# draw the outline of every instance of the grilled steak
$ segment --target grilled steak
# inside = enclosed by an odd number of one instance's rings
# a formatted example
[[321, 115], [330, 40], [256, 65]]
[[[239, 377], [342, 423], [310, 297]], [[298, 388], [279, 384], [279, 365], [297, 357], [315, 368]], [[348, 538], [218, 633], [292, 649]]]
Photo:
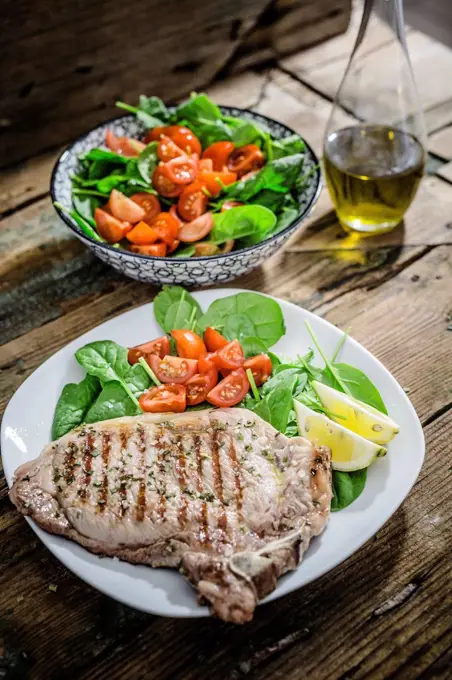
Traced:
[[241, 624], [251, 619], [258, 600], [272, 591], [279, 576], [298, 565], [312, 537], [321, 533], [329, 517], [331, 494], [330, 453], [328, 449], [316, 449], [302, 437], [288, 439], [250, 411], [239, 407], [177, 414], [149, 414], [106, 421], [78, 428], [46, 447], [37, 459], [17, 469], [10, 497], [21, 512], [32, 517], [41, 528], [74, 540], [94, 553], [117, 557], [128, 562], [179, 568], [218, 617]]

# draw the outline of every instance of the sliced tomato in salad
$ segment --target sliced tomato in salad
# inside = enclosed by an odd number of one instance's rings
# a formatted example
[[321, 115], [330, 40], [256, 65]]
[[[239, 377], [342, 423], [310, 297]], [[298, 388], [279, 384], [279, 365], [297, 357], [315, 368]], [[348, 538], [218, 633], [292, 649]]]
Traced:
[[169, 137], [165, 135], [162, 135], [158, 144], [157, 151], [157, 155], [160, 161], [166, 162], [178, 157], [184, 154], [183, 150]]
[[127, 233], [126, 237], [129, 242], [135, 245], [150, 245], [155, 243], [159, 238], [159, 233], [145, 222], [141, 221], [136, 225]]
[[227, 141], [220, 141], [212, 144], [203, 152], [202, 157], [204, 159], [211, 159], [213, 167], [212, 169], [216, 171], [223, 171], [227, 166], [228, 159], [230, 155], [234, 150], [235, 147], [233, 142]]
[[217, 370], [217, 369], [213, 360], [214, 353], [208, 351], [208, 353], [199, 357], [198, 362], [198, 366], [199, 372], [203, 374], [208, 372], [212, 370]]
[[195, 252], [195, 257], [205, 257], [214, 255], [219, 252], [219, 247], [215, 243], [207, 241], [201, 241], [194, 244]]
[[119, 154], [130, 157], [138, 157], [147, 145], [138, 140], [124, 136], [120, 137], [116, 136], [109, 128], [106, 133], [105, 140], [106, 146], [112, 151]]
[[197, 334], [190, 330], [186, 329], [175, 329], [170, 332], [176, 343], [176, 350], [179, 357], [193, 359], [199, 359], [199, 357], [206, 354], [207, 350], [202, 338]]
[[161, 240], [170, 247], [178, 237], [180, 228], [176, 218], [168, 212], [160, 212], [148, 223], [151, 228], [156, 231], [160, 240]]
[[128, 361], [132, 366], [141, 358], [145, 358], [149, 355], [155, 354], [161, 358], [170, 353], [170, 345], [168, 337], [165, 335], [150, 341], [133, 347], [128, 350]]
[[174, 125], [170, 126], [157, 127], [147, 133], [145, 140], [146, 144], [153, 141], [159, 141], [162, 137], [162, 135], [169, 137], [183, 151], [188, 154], [201, 154], [202, 148], [198, 139], [190, 129], [183, 126]]
[[177, 209], [177, 205], [172, 205], [170, 209], [169, 210], [169, 214], [173, 216], [178, 222], [180, 227], [184, 224], [185, 224], [185, 221], [180, 217]]
[[167, 245], [163, 243], [155, 243], [150, 245], [132, 245], [129, 247], [130, 251], [138, 254], [150, 256], [155, 257], [165, 257], [167, 253]]
[[162, 164], [159, 164], [153, 173], [152, 178], [152, 183], [157, 192], [163, 196], [169, 198], [178, 196], [182, 193], [183, 186], [175, 183], [168, 178], [167, 174], [163, 172]]
[[166, 135], [166, 131], [168, 126], [158, 126], [148, 131], [143, 141], [147, 144], [154, 141], [159, 141], [163, 135]]
[[232, 208], [239, 207], [245, 204], [239, 201], [230, 200], [226, 200], [222, 205], [221, 210], [221, 212], [224, 212]]
[[187, 394], [187, 405], [192, 406], [197, 405], [206, 400], [208, 394], [216, 384], [218, 379], [218, 372], [214, 369], [204, 374], [196, 374], [188, 380], [185, 386]]
[[186, 223], [180, 228], [178, 236], [180, 240], [185, 243], [192, 243], [200, 240], [209, 234], [213, 227], [213, 220], [212, 213], [208, 212], [191, 221]]
[[189, 359], [167, 355], [162, 359], [155, 355], [150, 355], [149, 360], [150, 366], [159, 380], [164, 383], [172, 383], [183, 384], [194, 375], [198, 372], [198, 362], [194, 359]]
[[128, 222], [121, 221], [109, 213], [102, 209], [96, 207], [94, 215], [97, 229], [100, 236], [110, 243], [116, 243], [122, 240], [132, 228], [132, 225]]
[[198, 161], [196, 156], [194, 155], [190, 157], [185, 154], [172, 159], [160, 166], [161, 170], [168, 179], [175, 184], [180, 185], [186, 185], [191, 183], [195, 180], [198, 170]]
[[152, 388], [141, 395], [139, 399], [139, 403], [144, 412], [158, 413], [171, 412], [180, 413], [185, 411], [186, 405], [186, 391], [185, 386], [178, 384], [167, 384]]
[[198, 175], [197, 180], [205, 186], [211, 196], [214, 197], [219, 194], [223, 186], [229, 185], [233, 183], [237, 180], [237, 175], [235, 172], [225, 171], [200, 171]]
[[204, 340], [208, 351], [212, 353], [217, 351], [228, 345], [229, 341], [218, 331], [212, 327], [207, 327], [204, 333]]
[[237, 173], [239, 178], [250, 172], [261, 168], [265, 163], [264, 155], [257, 145], [253, 144], [249, 144], [236, 148], [231, 154], [228, 161], [228, 169], [233, 172]]
[[249, 389], [249, 382], [243, 367], [233, 371], [216, 385], [207, 395], [206, 400], [213, 405], [219, 407], [229, 407], [237, 405], [245, 396]]
[[180, 240], [176, 239], [169, 245], [168, 246], [168, 254], [170, 254], [175, 251], [180, 244]]
[[145, 222], [151, 219], [157, 214], [161, 211], [160, 202], [156, 195], [151, 193], [145, 192], [141, 192], [132, 195], [130, 199], [139, 205], [145, 212], [145, 216], [142, 218]]
[[250, 369], [254, 378], [256, 385], [260, 386], [268, 379], [272, 372], [272, 365], [271, 360], [267, 354], [260, 354], [246, 360], [243, 365], [244, 370]]
[[207, 210], [208, 198], [204, 190], [204, 185], [200, 182], [197, 181], [184, 188], [179, 198], [177, 208], [180, 216], [185, 220], [189, 222], [202, 215]]
[[211, 159], [201, 158], [199, 161], [199, 169], [200, 171], [204, 170], [209, 171], [213, 171], [213, 163]]
[[213, 357], [214, 364], [220, 369], [234, 370], [242, 366], [245, 360], [243, 350], [238, 340], [233, 340], [218, 350]]
[[144, 218], [145, 214], [145, 210], [140, 205], [114, 188], [111, 192], [108, 204], [109, 209], [112, 215], [118, 219], [135, 224]]

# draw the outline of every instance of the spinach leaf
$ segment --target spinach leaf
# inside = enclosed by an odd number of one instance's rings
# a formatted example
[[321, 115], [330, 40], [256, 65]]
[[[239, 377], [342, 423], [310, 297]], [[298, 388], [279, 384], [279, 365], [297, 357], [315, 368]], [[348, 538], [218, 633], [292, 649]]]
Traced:
[[[120, 101], [116, 101], [116, 105], [117, 107], [129, 112], [135, 114], [138, 120], [143, 123], [144, 126], [150, 129], [159, 126], [163, 126], [166, 121], [149, 112], [152, 108], [147, 103], [154, 98], [148, 98], [143, 96], [143, 100], [140, 99], [140, 105], [136, 107], [130, 105]], [[143, 103], [147, 110], [141, 109], [141, 103]]]
[[140, 154], [137, 160], [137, 169], [143, 180], [151, 186], [152, 180], [152, 175], [159, 161], [158, 160], [157, 152], [158, 142], [150, 142]]
[[155, 298], [153, 307], [156, 320], [164, 331], [168, 333], [175, 327], [173, 326], [169, 328], [165, 326], [166, 315], [170, 307], [175, 303], [179, 303], [181, 299], [184, 302], [188, 303], [191, 307], [189, 316], [194, 315], [194, 319], [199, 319], [202, 315], [202, 310], [198, 302], [181, 286], [172, 286], [164, 285], [162, 289]]
[[95, 185], [100, 193], [110, 194], [113, 189], [118, 189], [119, 191], [121, 186], [124, 182], [128, 183], [129, 177], [126, 175], [119, 175], [113, 173], [97, 181]]
[[254, 409], [255, 413], [271, 424], [279, 431], [284, 433], [287, 427], [290, 414], [293, 408], [293, 391], [297, 380], [297, 376], [293, 375], [286, 380], [276, 385], [262, 400], [258, 402]]
[[205, 93], [191, 93], [190, 98], [177, 107], [175, 113], [175, 117], [177, 121], [184, 119], [195, 122], [199, 121], [203, 122], [221, 120], [222, 116], [220, 109]]
[[266, 234], [272, 230], [276, 223], [276, 216], [272, 211], [264, 207], [255, 205], [243, 205], [245, 206], [235, 207], [213, 216], [214, 224], [212, 231], [209, 238], [216, 243], [221, 243], [231, 239], [237, 239], [247, 237], [247, 244], [251, 245], [259, 242], [265, 238]]
[[116, 381], [112, 381], [106, 383], [96, 400], [88, 411], [85, 418], [85, 423], [93, 423], [113, 418], [138, 415], [141, 412], [132, 401], [120, 383]]
[[270, 189], [264, 189], [250, 199], [250, 203], [254, 205], [259, 205], [267, 208], [271, 210], [275, 213], [279, 211], [284, 203], [284, 200], [286, 195], [278, 191], [274, 191]]
[[235, 314], [226, 319], [222, 332], [223, 335], [230, 341], [236, 339], [242, 342], [243, 338], [250, 336], [255, 336], [256, 330], [254, 324], [248, 316], [244, 314]]
[[287, 208], [282, 211], [277, 217], [277, 221], [274, 228], [267, 236], [267, 238], [271, 236], [279, 233], [295, 221], [299, 215], [300, 211], [299, 209], [291, 208]]
[[180, 257], [192, 257], [195, 253], [196, 251], [195, 246], [191, 245], [186, 245], [186, 246], [178, 248], [175, 253], [172, 254], [172, 256], [177, 258]]
[[101, 385], [99, 379], [88, 374], [79, 384], [71, 383], [64, 386], [56, 406], [52, 426], [52, 440], [57, 439], [85, 421], [85, 416], [93, 402], [101, 390]]
[[134, 404], [138, 407], [138, 402], [134, 393], [137, 390], [128, 385], [130, 376], [129, 372], [130, 368], [127, 358], [128, 353], [126, 348], [110, 340], [92, 342], [79, 349], [75, 354], [76, 359], [85, 369], [89, 374], [98, 378], [103, 384], [112, 381], [118, 381], [122, 386]]
[[267, 353], [267, 347], [265, 343], [259, 338], [255, 336], [250, 336], [248, 337], [244, 337], [240, 340], [245, 357], [248, 358], [263, 353]]
[[263, 131], [255, 124], [249, 121], [241, 121], [239, 125], [232, 130], [232, 140], [237, 147], [243, 146], [248, 144], [255, 143], [263, 139], [264, 135]]
[[[359, 369], [347, 364], [333, 363], [334, 368], [341, 381], [347, 386], [349, 395], [369, 405], [386, 414], [387, 410], [382, 398], [378, 390], [368, 377]], [[325, 384], [343, 391], [335, 378], [327, 368], [320, 375], [318, 379]]]
[[174, 329], [187, 329], [191, 328], [193, 322], [192, 319], [192, 312], [193, 308], [190, 303], [180, 298], [179, 301], [172, 303], [168, 309], [165, 316], [164, 327], [169, 334]]
[[140, 396], [150, 385], [151, 381], [148, 375], [140, 364], [136, 364], [130, 367], [124, 376], [124, 379], [131, 391], [136, 396]]
[[351, 472], [345, 472], [333, 470], [332, 480], [333, 484], [333, 498], [331, 504], [331, 511], [337, 511], [342, 510], [359, 497], [365, 487], [367, 475], [367, 468]]
[[305, 149], [305, 142], [296, 134], [277, 140], [271, 140], [272, 154], [273, 158], [276, 159], [295, 154], [302, 153]]
[[129, 157], [121, 155], [111, 151], [100, 148], [94, 148], [85, 154], [82, 158], [89, 161], [101, 161], [111, 163], [118, 165], [126, 165], [130, 159]]
[[138, 108], [145, 113], [158, 119], [163, 122], [168, 122], [170, 118], [170, 114], [165, 104], [159, 97], [155, 96], [147, 97], [144, 95], [140, 95], [139, 100], [139, 104]]
[[101, 206], [105, 202], [94, 196], [86, 195], [81, 195], [73, 194], [72, 198], [74, 207], [77, 211], [92, 227], [97, 227], [94, 219], [94, 213], [95, 209]]
[[212, 303], [207, 311], [199, 320], [199, 326], [203, 330], [210, 325], [222, 331], [228, 317], [238, 314], [246, 315], [254, 325], [256, 332], [253, 334], [265, 343], [268, 348], [276, 343], [285, 333], [284, 319], [280, 306], [276, 301], [259, 294], [252, 292], [248, 293], [241, 293], [216, 300]]
[[289, 191], [294, 185], [301, 172], [304, 158], [302, 154], [295, 154], [289, 156], [268, 162], [260, 171], [248, 179], [243, 179], [225, 188], [224, 192], [228, 197], [246, 202], [261, 191], [265, 189], [270, 189], [274, 191], [284, 193]]
[[188, 127], [193, 131], [200, 141], [204, 149], [205, 148], [218, 141], [230, 141], [232, 138], [232, 133], [230, 127], [221, 120], [216, 120], [212, 121], [206, 120], [201, 120], [197, 121], [187, 121]]
[[54, 202], [54, 206], [60, 210], [74, 219], [74, 220], [86, 236], [96, 241], [104, 243], [105, 241], [97, 232], [88, 221], [84, 218], [75, 210], [68, 210], [65, 206], [58, 202]]

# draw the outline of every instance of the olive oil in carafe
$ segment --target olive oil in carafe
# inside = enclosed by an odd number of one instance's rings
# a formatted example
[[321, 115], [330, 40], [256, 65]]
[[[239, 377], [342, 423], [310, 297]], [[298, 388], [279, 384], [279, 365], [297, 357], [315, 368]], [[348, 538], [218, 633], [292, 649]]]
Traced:
[[423, 173], [424, 165], [424, 150], [419, 141], [413, 136], [387, 126], [363, 125], [345, 128], [331, 134], [325, 139], [324, 158], [324, 169], [327, 183], [339, 219], [345, 228], [364, 233], [379, 233], [392, 229], [401, 221], [415, 194]]

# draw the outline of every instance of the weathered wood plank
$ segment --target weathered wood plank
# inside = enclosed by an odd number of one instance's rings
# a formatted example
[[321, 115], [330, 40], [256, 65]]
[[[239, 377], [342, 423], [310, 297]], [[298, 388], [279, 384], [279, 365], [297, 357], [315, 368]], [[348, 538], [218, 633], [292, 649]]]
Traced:
[[[246, 677], [299, 679], [300, 667], [308, 678], [385, 678], [401, 669], [395, 677], [418, 678], [447, 653], [450, 599], [448, 572], [451, 555], [451, 532], [450, 473], [447, 453], [452, 433], [452, 410], [426, 428], [427, 458], [419, 480], [402, 507], [372, 541], [346, 562], [319, 580], [281, 600], [258, 609], [254, 621], [241, 629], [211, 620], [172, 620], [143, 615], [120, 605], [99, 594], [68, 573], [41, 545], [18, 560], [9, 554], [0, 575], [0, 604], [5, 621], [0, 637], [7, 652], [8, 664], [22, 658], [25, 670], [20, 677], [56, 679], [68, 674], [81, 679], [122, 678], [126, 667], [129, 676], [164, 679], [180, 677], [196, 680], [215, 678], [233, 680]], [[8, 544], [22, 547], [35, 538], [22, 519], [8, 533]], [[50, 583], [59, 586], [56, 593], [48, 590]]]
[[61, 150], [41, 155], [25, 162], [0, 175], [0, 214], [11, 211], [49, 192], [49, 183], [51, 171], [56, 160]]
[[443, 179], [449, 182], [450, 183], [452, 183], [452, 162], [450, 162], [443, 165], [436, 170], [437, 174]]
[[450, 125], [430, 135], [429, 142], [429, 150], [441, 158], [448, 160], [452, 160], [452, 125]]

